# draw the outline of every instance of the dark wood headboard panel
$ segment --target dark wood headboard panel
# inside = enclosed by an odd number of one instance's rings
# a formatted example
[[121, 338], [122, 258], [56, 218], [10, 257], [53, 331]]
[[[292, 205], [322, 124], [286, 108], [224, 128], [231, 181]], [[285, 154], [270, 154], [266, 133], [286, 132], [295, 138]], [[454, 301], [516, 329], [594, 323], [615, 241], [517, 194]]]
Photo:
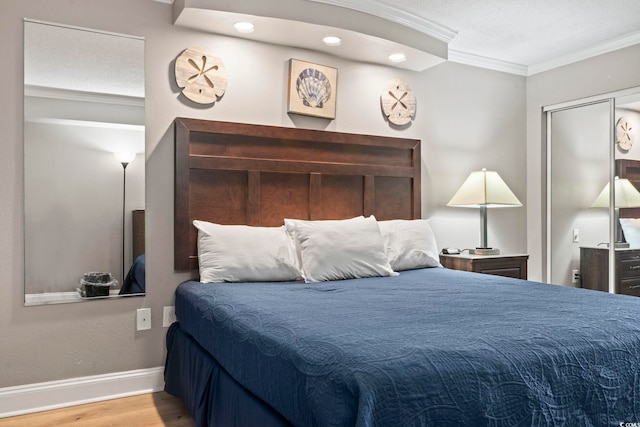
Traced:
[[[615, 174], [620, 178], [627, 178], [636, 188], [640, 190], [640, 161], [636, 160], [622, 159], [615, 160]], [[620, 208], [620, 218], [640, 218], [640, 208]]]
[[197, 219], [223, 224], [242, 224], [258, 226], [282, 226], [284, 218], [318, 219], [342, 219], [360, 215], [374, 215], [379, 219], [415, 219], [421, 216], [420, 182], [421, 162], [419, 140], [246, 124], [177, 118], [175, 122], [175, 175], [174, 262], [176, 270], [197, 269], [197, 232], [191, 221]]

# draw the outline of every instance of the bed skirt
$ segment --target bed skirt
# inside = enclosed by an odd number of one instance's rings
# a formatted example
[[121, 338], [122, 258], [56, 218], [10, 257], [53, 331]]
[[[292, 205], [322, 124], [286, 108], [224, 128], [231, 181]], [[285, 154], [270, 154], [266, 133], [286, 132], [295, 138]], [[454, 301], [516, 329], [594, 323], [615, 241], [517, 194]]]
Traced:
[[173, 323], [167, 333], [167, 356], [164, 375], [166, 392], [181, 399], [188, 408], [196, 422], [197, 427], [211, 426], [260, 427], [291, 427], [291, 424], [273, 409], [238, 383], [219, 365], [217, 361], [189, 336], [181, 330], [178, 323]]

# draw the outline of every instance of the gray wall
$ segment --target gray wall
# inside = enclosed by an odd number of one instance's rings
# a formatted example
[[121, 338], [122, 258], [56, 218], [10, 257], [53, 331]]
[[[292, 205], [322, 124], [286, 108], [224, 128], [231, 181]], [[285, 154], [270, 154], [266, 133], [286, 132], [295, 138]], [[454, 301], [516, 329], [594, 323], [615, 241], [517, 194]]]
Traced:
[[[162, 306], [172, 305], [175, 286], [191, 275], [173, 272], [173, 118], [185, 117], [409, 137], [423, 140], [423, 216], [432, 219], [439, 246], [473, 247], [479, 243], [479, 218], [476, 210], [445, 207], [446, 203], [471, 171], [484, 167], [497, 170], [516, 194], [526, 205], [525, 78], [451, 63], [418, 73], [340, 59], [324, 54], [201, 33], [171, 26], [172, 6], [147, 0], [3, 0], [0, 4], [0, 55], [4, 60], [3, 76], [5, 81], [0, 122], [0, 231], [0, 387], [151, 367], [164, 365], [165, 331], [161, 326]], [[23, 307], [23, 228], [22, 21], [24, 17], [145, 37], [146, 101], [146, 149], [147, 297], [50, 306]], [[337, 119], [332, 122], [286, 114], [287, 61], [292, 57], [338, 67]], [[186, 48], [196, 45], [206, 46], [224, 60], [230, 80], [224, 98], [213, 106], [201, 107], [183, 99], [175, 85], [172, 71], [174, 59]], [[419, 103], [416, 118], [411, 126], [401, 129], [390, 127], [382, 117], [379, 101], [380, 92], [389, 79], [403, 77], [414, 89]], [[507, 252], [524, 252], [526, 248], [526, 211], [525, 207], [490, 211], [489, 218], [489, 242]], [[152, 330], [135, 332], [135, 309], [142, 307], [152, 307]]]

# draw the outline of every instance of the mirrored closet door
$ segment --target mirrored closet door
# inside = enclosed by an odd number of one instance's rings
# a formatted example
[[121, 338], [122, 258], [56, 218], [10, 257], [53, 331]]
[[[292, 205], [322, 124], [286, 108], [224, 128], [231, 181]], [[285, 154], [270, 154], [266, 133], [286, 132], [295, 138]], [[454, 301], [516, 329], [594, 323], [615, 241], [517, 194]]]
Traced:
[[640, 223], [640, 180], [640, 147], [634, 145], [636, 128], [640, 127], [640, 89], [594, 99], [547, 108], [547, 190], [546, 281], [554, 284], [592, 289], [613, 293], [640, 294]]

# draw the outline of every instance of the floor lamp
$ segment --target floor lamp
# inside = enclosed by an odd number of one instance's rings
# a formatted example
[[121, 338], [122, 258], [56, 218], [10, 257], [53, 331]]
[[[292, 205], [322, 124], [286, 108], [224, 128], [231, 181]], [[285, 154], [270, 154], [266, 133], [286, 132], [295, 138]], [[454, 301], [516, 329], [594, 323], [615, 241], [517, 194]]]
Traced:
[[502, 179], [496, 171], [488, 171], [484, 168], [480, 171], [472, 172], [466, 180], [454, 195], [447, 205], [450, 206], [476, 208], [480, 208], [481, 226], [481, 243], [479, 247], [469, 250], [470, 254], [481, 255], [497, 255], [500, 253], [499, 249], [488, 247], [487, 240], [487, 208], [502, 207], [512, 207], [523, 206], [517, 198]]
[[125, 279], [125, 229], [126, 207], [126, 168], [135, 158], [136, 154], [132, 152], [117, 152], [113, 154], [115, 155], [116, 160], [120, 162], [123, 168], [123, 189], [122, 196], [123, 194], [122, 205], [122, 279], [121, 286]]

